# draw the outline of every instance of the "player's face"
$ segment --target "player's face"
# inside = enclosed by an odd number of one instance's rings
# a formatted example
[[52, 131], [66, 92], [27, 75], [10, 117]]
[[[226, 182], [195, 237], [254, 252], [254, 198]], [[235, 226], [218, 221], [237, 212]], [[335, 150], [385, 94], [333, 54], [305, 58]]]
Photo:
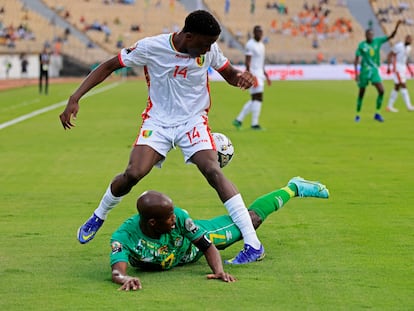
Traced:
[[406, 46], [411, 45], [412, 39], [413, 38], [409, 35], [407, 35], [405, 39], [405, 44]]
[[260, 41], [263, 35], [263, 30], [260, 28], [255, 28], [254, 31], [254, 38], [256, 41]]
[[374, 37], [374, 34], [372, 30], [367, 30], [366, 33], [366, 41], [370, 43], [370, 41], [371, 43]]
[[189, 33], [187, 35], [187, 43], [186, 47], [187, 49], [187, 53], [193, 58], [195, 58], [205, 54], [210, 50], [212, 44], [217, 41], [218, 37], [219, 36], [209, 36], [197, 34]]
[[176, 221], [176, 217], [173, 211], [173, 208], [171, 208], [168, 213], [166, 213], [165, 217], [161, 219], [156, 219], [156, 224], [153, 230], [160, 234], [169, 233], [175, 228]]

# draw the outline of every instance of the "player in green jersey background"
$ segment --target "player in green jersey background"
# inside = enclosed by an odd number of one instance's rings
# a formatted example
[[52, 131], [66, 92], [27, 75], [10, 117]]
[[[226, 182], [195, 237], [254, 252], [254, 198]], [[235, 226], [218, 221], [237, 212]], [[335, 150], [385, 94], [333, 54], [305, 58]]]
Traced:
[[[376, 102], [376, 112], [374, 116], [374, 119], [382, 123], [384, 120], [380, 113], [384, 95], [384, 89], [379, 70], [380, 62], [380, 51], [383, 44], [393, 38], [396, 35], [399, 25], [403, 22], [399, 20], [396, 25], [394, 30], [389, 36], [375, 37], [372, 29], [366, 30], [365, 34], [366, 40], [359, 43], [358, 47], [355, 53], [354, 68], [355, 66], [355, 79], [359, 88], [357, 102], [355, 122], [360, 122], [360, 112], [362, 107], [363, 99], [367, 85], [370, 83], [377, 89], [378, 94]], [[358, 66], [361, 59], [360, 70], [358, 70]]]
[[[126, 220], [112, 235], [110, 261], [112, 268], [112, 281], [122, 285], [119, 290], [138, 290], [143, 288], [139, 278], [127, 275], [128, 262], [132, 267], [153, 270], [168, 270], [176, 266], [195, 262], [204, 255], [213, 273], [207, 275], [207, 279], [220, 279], [226, 282], [232, 282], [236, 281], [235, 277], [225, 272], [218, 249], [224, 249], [238, 241], [242, 240], [242, 234], [230, 217], [226, 215], [207, 220], [192, 220], [187, 211], [175, 206], [170, 198], [166, 195], [156, 191], [146, 191], [138, 198], [137, 203], [138, 214]], [[325, 185], [298, 177], [294, 177], [288, 182], [287, 186], [264, 195], [256, 199], [249, 207], [249, 214], [255, 229], [272, 213], [278, 210], [288, 202], [294, 196], [306, 197], [329, 198], [329, 192]]]

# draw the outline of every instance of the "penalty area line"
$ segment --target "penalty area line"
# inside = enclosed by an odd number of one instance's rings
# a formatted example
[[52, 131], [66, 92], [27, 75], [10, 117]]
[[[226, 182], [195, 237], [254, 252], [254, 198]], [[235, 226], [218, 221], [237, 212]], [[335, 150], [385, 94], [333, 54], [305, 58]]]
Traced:
[[[30, 113], [21, 116], [6, 122], [0, 124], [0, 130], [34, 117], [41, 114], [55, 109], [63, 106], [67, 104], [67, 100], [65, 100], [37, 110], [33, 111]], [[90, 96], [95, 95], [113, 88], [119, 85], [122, 82], [116, 82], [111, 84], [92, 91], [84, 96], [83, 98], [86, 98]]]

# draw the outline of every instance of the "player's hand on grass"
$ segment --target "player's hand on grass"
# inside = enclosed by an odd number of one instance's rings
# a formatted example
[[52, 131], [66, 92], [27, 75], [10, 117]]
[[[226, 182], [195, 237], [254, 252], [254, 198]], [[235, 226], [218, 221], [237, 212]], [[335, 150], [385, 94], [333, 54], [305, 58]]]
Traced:
[[129, 277], [118, 290], [130, 291], [136, 291], [142, 289], [142, 287], [141, 283], [139, 279], [134, 277]]
[[71, 96], [68, 101], [67, 105], [64, 111], [60, 115], [59, 117], [63, 126], [65, 130], [74, 127], [75, 125], [76, 124], [72, 123], [71, 119], [75, 120], [79, 109], [79, 105], [78, 101]]
[[209, 274], [207, 275], [207, 279], [220, 279], [224, 281], [225, 282], [235, 282], [236, 280], [236, 278], [230, 274], [225, 272], [221, 272], [223, 273]]

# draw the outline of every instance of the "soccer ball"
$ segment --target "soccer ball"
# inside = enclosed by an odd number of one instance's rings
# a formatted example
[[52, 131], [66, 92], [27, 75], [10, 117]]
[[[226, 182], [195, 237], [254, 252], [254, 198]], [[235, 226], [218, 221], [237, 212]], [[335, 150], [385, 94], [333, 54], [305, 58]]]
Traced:
[[212, 133], [213, 138], [215, 143], [218, 156], [218, 161], [221, 168], [225, 167], [231, 160], [233, 158], [234, 152], [234, 148], [232, 143], [230, 139], [225, 135], [221, 133]]

